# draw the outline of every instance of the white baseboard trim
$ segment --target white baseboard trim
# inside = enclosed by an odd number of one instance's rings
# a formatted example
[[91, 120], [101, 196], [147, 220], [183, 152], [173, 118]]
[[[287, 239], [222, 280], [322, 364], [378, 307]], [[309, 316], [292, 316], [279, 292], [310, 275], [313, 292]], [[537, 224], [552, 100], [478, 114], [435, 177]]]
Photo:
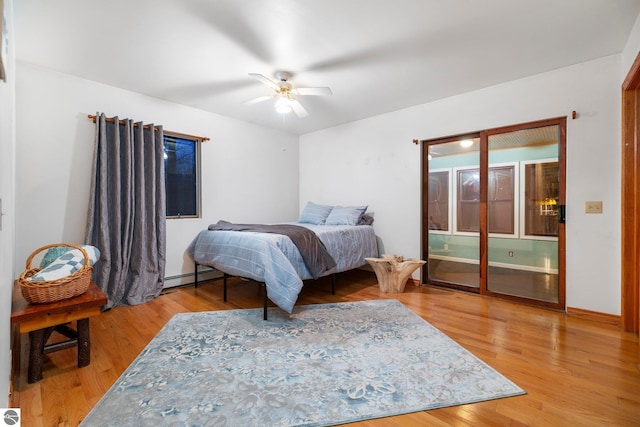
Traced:
[[[195, 276], [194, 272], [183, 274], [164, 278], [164, 282], [163, 289], [194, 284], [195, 280]], [[198, 282], [203, 282], [210, 280], [221, 278], [224, 274], [218, 270], [202, 266], [200, 266], [198, 272]]]

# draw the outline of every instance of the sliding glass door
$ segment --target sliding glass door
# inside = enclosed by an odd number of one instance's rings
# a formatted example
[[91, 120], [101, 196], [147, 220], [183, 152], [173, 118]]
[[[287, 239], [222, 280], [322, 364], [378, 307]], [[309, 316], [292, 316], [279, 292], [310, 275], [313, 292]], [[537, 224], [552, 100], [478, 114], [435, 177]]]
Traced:
[[564, 226], [563, 222], [564, 184], [564, 146], [565, 118], [559, 118], [505, 128], [488, 130], [475, 134], [423, 142], [423, 258], [429, 261], [423, 272], [423, 282], [460, 289], [557, 308], [564, 308]]
[[425, 228], [428, 251], [427, 280], [433, 283], [445, 283], [453, 287], [480, 289], [479, 239], [480, 179], [478, 167], [479, 161], [479, 135], [470, 135], [460, 139], [429, 146], [427, 158], [428, 166], [427, 216], [428, 220]]
[[[559, 145], [560, 137], [560, 126], [556, 124], [546, 126], [493, 133], [487, 136], [488, 145], [489, 189], [487, 196], [488, 249], [487, 293], [523, 298], [553, 305], [558, 304], [560, 299], [559, 278], [560, 183]], [[501, 170], [500, 174], [491, 174], [491, 170]]]

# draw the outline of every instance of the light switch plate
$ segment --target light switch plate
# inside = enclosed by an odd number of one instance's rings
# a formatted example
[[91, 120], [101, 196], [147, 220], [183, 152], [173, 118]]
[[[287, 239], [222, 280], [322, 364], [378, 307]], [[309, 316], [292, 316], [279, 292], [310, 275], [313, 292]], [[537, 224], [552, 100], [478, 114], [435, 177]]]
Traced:
[[585, 204], [585, 213], [590, 214], [602, 214], [603, 210], [602, 203], [602, 201], [586, 201]]

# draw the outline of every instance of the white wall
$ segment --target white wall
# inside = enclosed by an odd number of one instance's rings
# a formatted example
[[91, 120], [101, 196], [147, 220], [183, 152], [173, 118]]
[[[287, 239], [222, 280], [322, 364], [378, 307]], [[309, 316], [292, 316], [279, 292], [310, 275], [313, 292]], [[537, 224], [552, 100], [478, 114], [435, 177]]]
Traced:
[[[567, 306], [620, 315], [620, 92], [621, 54], [523, 79], [304, 135], [300, 139], [300, 206], [308, 200], [330, 204], [369, 204], [369, 210], [375, 212], [374, 227], [383, 244], [382, 251], [420, 258], [420, 147], [412, 143], [413, 138], [428, 139], [561, 116], [568, 116], [567, 131]], [[603, 215], [584, 215], [584, 202], [588, 200], [603, 200]], [[572, 110], [578, 111], [578, 119], [570, 120]]]
[[95, 125], [86, 116], [101, 111], [108, 115], [161, 124], [168, 130], [210, 137], [211, 141], [202, 144], [202, 219], [169, 220], [167, 224], [167, 277], [193, 271], [192, 261], [185, 255], [185, 249], [198, 232], [220, 219], [238, 222], [268, 222], [294, 220], [299, 213], [298, 186], [298, 136], [262, 127], [45, 69], [18, 61], [17, 67], [16, 106], [17, 169], [16, 275], [24, 270], [24, 262], [32, 251], [46, 244], [60, 242], [83, 243], [85, 230], [93, 152]]
[[623, 58], [622, 63], [622, 81], [626, 77], [631, 66], [640, 52], [640, 15], [639, 15], [630, 34], [624, 49], [622, 53]]
[[4, 13], [6, 20], [9, 43], [7, 56], [3, 56], [7, 78], [6, 82], [0, 82], [0, 197], [2, 201], [2, 228], [0, 232], [0, 296], [0, 314], [0, 354], [0, 407], [8, 407], [8, 402], [10, 367], [10, 326], [11, 298], [14, 274], [14, 234], [15, 156], [15, 76], [13, 38], [13, 0], [4, 0]]

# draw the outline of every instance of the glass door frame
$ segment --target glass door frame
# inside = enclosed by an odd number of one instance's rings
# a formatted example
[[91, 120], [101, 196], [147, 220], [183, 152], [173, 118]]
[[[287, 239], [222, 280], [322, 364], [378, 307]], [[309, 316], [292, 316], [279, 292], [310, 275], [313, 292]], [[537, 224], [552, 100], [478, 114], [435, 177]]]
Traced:
[[[468, 287], [430, 280], [428, 272], [428, 263], [422, 270], [422, 283], [428, 285], [442, 286], [518, 302], [560, 310], [566, 310], [566, 227], [564, 221], [564, 208], [566, 201], [566, 116], [542, 120], [447, 137], [421, 141], [421, 168], [422, 172], [421, 183], [421, 242], [423, 259], [429, 260], [428, 194], [429, 188], [429, 147], [440, 144], [457, 141], [469, 138], [480, 138], [480, 210], [479, 255], [480, 269], [479, 288]], [[559, 186], [559, 199], [558, 203], [561, 208], [561, 218], [558, 228], [558, 303], [537, 300], [491, 292], [488, 288], [488, 189], [489, 157], [488, 138], [492, 135], [530, 129], [555, 125], [559, 128], [558, 142]]]

